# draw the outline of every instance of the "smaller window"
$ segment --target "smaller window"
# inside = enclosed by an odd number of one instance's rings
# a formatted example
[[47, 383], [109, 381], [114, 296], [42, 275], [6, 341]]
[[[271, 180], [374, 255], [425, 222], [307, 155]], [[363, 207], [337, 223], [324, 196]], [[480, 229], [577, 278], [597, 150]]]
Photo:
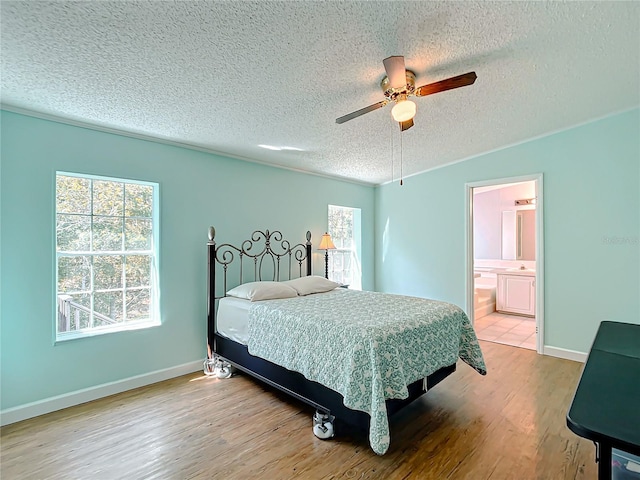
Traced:
[[361, 271], [361, 210], [357, 208], [329, 205], [328, 210], [328, 231], [336, 248], [330, 251], [329, 258], [329, 279], [348, 285], [352, 289], [362, 290]]
[[60, 340], [135, 328], [159, 325], [157, 278], [157, 249], [158, 239], [157, 184], [117, 179], [87, 176], [59, 172], [56, 176], [56, 292], [57, 296], [56, 339]]

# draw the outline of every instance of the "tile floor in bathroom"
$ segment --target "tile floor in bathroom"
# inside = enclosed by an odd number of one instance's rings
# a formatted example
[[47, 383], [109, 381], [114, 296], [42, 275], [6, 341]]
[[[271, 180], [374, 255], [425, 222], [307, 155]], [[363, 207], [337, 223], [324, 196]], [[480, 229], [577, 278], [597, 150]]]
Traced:
[[478, 338], [482, 340], [530, 349], [536, 350], [536, 323], [535, 318], [503, 314], [495, 312], [475, 320], [474, 326]]

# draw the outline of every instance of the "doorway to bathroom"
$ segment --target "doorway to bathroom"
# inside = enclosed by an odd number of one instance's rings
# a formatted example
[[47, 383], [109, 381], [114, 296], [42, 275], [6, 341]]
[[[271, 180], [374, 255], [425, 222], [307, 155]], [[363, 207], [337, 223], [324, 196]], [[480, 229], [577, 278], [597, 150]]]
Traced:
[[470, 183], [466, 185], [468, 215], [467, 232], [467, 312], [472, 321], [479, 339], [533, 350], [543, 354], [544, 344], [543, 322], [544, 314], [543, 239], [542, 174]]

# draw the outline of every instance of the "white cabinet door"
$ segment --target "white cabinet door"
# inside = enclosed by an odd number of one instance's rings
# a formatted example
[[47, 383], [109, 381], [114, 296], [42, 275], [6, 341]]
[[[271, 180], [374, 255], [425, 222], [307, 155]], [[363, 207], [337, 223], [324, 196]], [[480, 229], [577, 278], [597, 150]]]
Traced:
[[497, 310], [503, 312], [531, 316], [535, 316], [535, 277], [531, 276], [513, 275], [506, 275], [498, 274]]

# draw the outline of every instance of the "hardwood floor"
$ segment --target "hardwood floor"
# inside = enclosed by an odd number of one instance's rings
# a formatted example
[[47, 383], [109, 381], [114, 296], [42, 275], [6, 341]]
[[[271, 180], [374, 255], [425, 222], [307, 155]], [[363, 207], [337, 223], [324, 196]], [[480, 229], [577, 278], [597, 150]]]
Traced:
[[192, 374], [3, 427], [1, 433], [0, 478], [5, 479], [268, 479], [461, 479], [465, 480], [536, 479], [596, 479], [595, 446], [567, 430], [565, 416], [582, 368], [580, 363], [539, 355], [529, 350], [481, 341], [489, 373], [485, 378], [460, 362], [458, 371], [391, 420], [391, 447], [385, 456], [377, 456], [370, 448], [365, 434], [343, 432], [333, 440], [323, 441], [313, 436], [311, 426], [312, 409], [241, 374], [225, 381]]

